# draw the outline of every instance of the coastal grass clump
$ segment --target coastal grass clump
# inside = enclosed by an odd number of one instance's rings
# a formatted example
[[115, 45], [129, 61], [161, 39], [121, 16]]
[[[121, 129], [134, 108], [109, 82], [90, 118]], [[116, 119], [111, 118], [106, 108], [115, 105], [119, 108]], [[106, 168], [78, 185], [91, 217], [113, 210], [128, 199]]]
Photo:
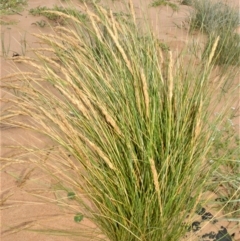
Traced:
[[[137, 24], [132, 5], [130, 3], [128, 22], [114, 16], [113, 12], [96, 5], [91, 10], [85, 5], [86, 22], [71, 12], [63, 13], [56, 10], [55, 14], [71, 22], [68, 27], [59, 26], [55, 27], [55, 34], [36, 35], [42, 43], [40, 49], [34, 49], [36, 58], [16, 57], [15, 61], [27, 64], [32, 71], [10, 75], [2, 79], [2, 87], [16, 96], [8, 101], [9, 106], [3, 110], [2, 123], [10, 127], [18, 127], [48, 136], [54, 143], [48, 148], [36, 150], [36, 147], [21, 147], [21, 151], [26, 153], [4, 160], [13, 163], [32, 161], [48, 173], [50, 178], [57, 180], [58, 188], [66, 192], [66, 199], [74, 201], [78, 209], [74, 218], [76, 223], [85, 218], [91, 220], [104, 236], [97, 239], [116, 241], [149, 241], [171, 241], [180, 240], [189, 228], [192, 216], [201, 200], [203, 191], [207, 189], [211, 175], [221, 162], [221, 157], [210, 166], [209, 161], [212, 148], [212, 138], [217, 134], [216, 125], [222, 122], [221, 116], [212, 120], [209, 106], [214, 104], [213, 92], [221, 94], [221, 86], [227, 81], [222, 75], [215, 87], [210, 80], [212, 58], [217, 48], [218, 40], [214, 43], [208, 59], [199, 65], [186, 68], [186, 63], [173, 59], [171, 51], [162, 52], [161, 46], [150, 30], [141, 31]], [[31, 158], [24, 159], [29, 154]]]
[[[212, 61], [216, 64], [230, 66], [228, 65], [235, 66], [239, 66], [240, 64], [240, 36], [238, 33], [232, 32], [223, 32], [218, 34], [219, 38], [219, 42], [217, 48], [217, 50]], [[216, 34], [214, 34], [209, 36], [207, 44], [203, 54], [203, 58], [206, 58], [209, 54], [213, 45], [213, 43], [216, 38]]]
[[213, 61], [218, 65], [230, 65], [234, 66], [239, 65], [240, 61], [240, 48], [239, 41], [240, 39], [239, 34], [235, 33], [235, 29], [236, 30], [240, 23], [239, 14], [236, 10], [229, 6], [224, 2], [220, 1], [197, 0], [192, 2], [191, 5], [194, 9], [191, 15], [190, 20], [190, 31], [196, 30], [200, 30], [208, 35], [208, 40], [205, 51], [203, 56], [208, 56], [215, 41], [217, 37], [219, 37], [219, 41], [215, 55]]
[[224, 32], [233, 31], [238, 27], [239, 23], [239, 16], [238, 11], [235, 10], [225, 3], [221, 1], [196, 0], [198, 1], [193, 1], [191, 4], [194, 8], [191, 18], [190, 25], [191, 30], [199, 29], [208, 34]]

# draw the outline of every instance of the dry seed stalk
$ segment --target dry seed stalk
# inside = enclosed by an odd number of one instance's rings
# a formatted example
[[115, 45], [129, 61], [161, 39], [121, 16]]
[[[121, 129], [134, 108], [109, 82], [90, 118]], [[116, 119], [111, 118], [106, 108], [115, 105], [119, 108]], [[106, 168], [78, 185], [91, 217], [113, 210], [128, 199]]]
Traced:
[[80, 101], [76, 99], [76, 97], [70, 94], [65, 90], [66, 88], [61, 87], [63, 86], [56, 85], [56, 89], [57, 87], [63, 94], [65, 96], [78, 108], [86, 119], [89, 120], [89, 115], [88, 111], [89, 112], [84, 105]]
[[113, 118], [111, 116], [104, 107], [105, 106], [101, 105], [101, 103], [98, 103], [97, 105], [97, 109], [98, 107], [104, 117], [107, 123], [111, 125], [111, 127], [115, 130], [118, 135], [121, 135], [122, 134], [120, 129]]
[[42, 12], [46, 13], [50, 13], [58, 15], [58, 16], [66, 18], [66, 19], [70, 19], [77, 23], [82, 24], [82, 22], [78, 20], [78, 19], [71, 15], [56, 11], [47, 10]]
[[169, 98], [170, 102], [172, 101], [173, 91], [173, 78], [172, 74], [173, 68], [172, 56], [172, 52], [170, 50], [169, 53], [169, 58], [168, 69], [168, 73], [169, 89]]
[[[21, 73], [10, 74], [1, 78], [1, 80], [4, 80], [12, 78], [17, 76], [18, 78], [20, 75], [25, 76], [35, 76], [33, 75], [37, 76], [38, 74], [30, 72], [19, 72]], [[17, 80], [19, 79], [15, 80], [15, 81], [19, 81]]]
[[116, 22], [113, 16], [112, 10], [110, 10], [110, 16], [111, 20], [114, 33], [117, 39], [118, 39], [118, 34], [116, 26]]
[[134, 77], [134, 91], [136, 102], [137, 108], [140, 114], [142, 115], [141, 101], [140, 97], [139, 88], [138, 82]]
[[91, 101], [90, 100], [89, 96], [86, 96], [88, 95], [83, 92], [85, 91], [83, 91], [77, 86], [76, 85], [73, 81], [70, 81], [68, 82], [70, 87], [72, 87], [76, 94], [80, 98], [82, 102], [84, 107], [86, 106], [88, 108], [85, 108], [85, 109], [88, 114], [88, 120], [90, 117], [90, 110], [92, 113], [94, 117], [96, 114], [95, 108], [93, 106]]
[[60, 26], [56, 26], [54, 29], [58, 32], [59, 30], [60, 33], [63, 32], [67, 33], [69, 37], [70, 36], [71, 36], [75, 38], [75, 39], [79, 39], [79, 36], [75, 33], [77, 32], [75, 32], [70, 29], [65, 28], [67, 27]]
[[156, 192], [158, 197], [159, 207], [161, 215], [163, 214], [162, 210], [162, 206], [160, 192], [160, 188], [158, 178], [158, 174], [156, 169], [155, 162], [151, 157], [149, 161], [150, 163], [151, 170], [152, 172], [153, 178], [155, 189]]
[[80, 133], [78, 133], [79, 138], [83, 141], [83, 143], [87, 145], [92, 151], [96, 153], [106, 162], [110, 169], [115, 170], [115, 168], [111, 162], [108, 158], [98, 146], [90, 141], [90, 140]]
[[129, 4], [130, 9], [134, 22], [135, 26], [136, 24], [136, 18], [134, 9], [132, 0], [129, 0], [128, 4]]
[[107, 26], [106, 27], [106, 28], [111, 37], [115, 44], [122, 56], [128, 68], [131, 73], [132, 74], [133, 74], [133, 70], [130, 62], [125, 52], [119, 42], [117, 38], [117, 36], [115, 36], [111, 29]]
[[66, 34], [62, 32], [57, 33], [59, 34], [60, 37], [61, 35], [62, 41], [63, 41], [67, 43], [69, 45], [71, 45], [77, 47], [79, 46], [79, 41], [77, 40], [73, 37]]
[[162, 51], [160, 47], [161, 46], [157, 46], [157, 48], [159, 59], [159, 68], [160, 77], [161, 79], [163, 85], [164, 83], [164, 81], [162, 73], [163, 63], [163, 56]]
[[55, 50], [52, 48], [31, 48], [30, 50], [34, 52], [39, 52], [42, 51], [40, 52], [44, 51], [48, 52], [55, 53]]
[[103, 42], [102, 36], [99, 31], [99, 30], [96, 25], [95, 23], [97, 22], [94, 20], [92, 15], [90, 14], [89, 13], [89, 17], [94, 30], [97, 37], [99, 41]]
[[214, 43], [210, 54], [209, 57], [207, 64], [207, 66], [208, 68], [213, 58], [218, 44], [220, 37], [218, 36], [215, 41]]
[[199, 135], [201, 130], [202, 124], [200, 116], [201, 116], [202, 106], [202, 100], [201, 98], [200, 102], [197, 115], [197, 122], [195, 128], [194, 138], [196, 139]]
[[142, 83], [143, 93], [145, 102], [146, 114], [147, 118], [149, 118], [149, 104], [150, 100], [149, 102], [148, 87], [146, 77], [142, 68], [141, 68], [140, 72]]
[[61, 65], [54, 61], [50, 58], [38, 52], [36, 54], [38, 58], [39, 56], [39, 59], [41, 59], [53, 65], [58, 69], [61, 69]]
[[55, 40], [57, 40], [62, 41], [63, 39], [59, 37], [58, 37], [55, 35], [50, 34], [46, 35], [38, 34], [33, 34], [33, 36], [37, 37], [37, 38], [45, 41], [46, 42], [50, 43], [51, 45], [53, 44], [59, 48], [63, 51], [67, 51], [67, 48], [62, 44], [61, 44]]

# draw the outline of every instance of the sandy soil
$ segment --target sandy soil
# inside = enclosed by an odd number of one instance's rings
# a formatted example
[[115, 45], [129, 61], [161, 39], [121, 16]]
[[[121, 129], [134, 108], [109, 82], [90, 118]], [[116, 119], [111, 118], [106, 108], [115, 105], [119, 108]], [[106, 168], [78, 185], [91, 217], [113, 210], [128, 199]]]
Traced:
[[[45, 191], [55, 183], [51, 179], [42, 173], [38, 167], [24, 163], [20, 165], [14, 165], [10, 166], [1, 173], [1, 199], [0, 203], [1, 213], [1, 240], [6, 241], [15, 240], [19, 241], [34, 240], [51, 241], [55, 240], [62, 241], [74, 240], [73, 238], [58, 236], [56, 237], [42, 234], [38, 232], [22, 231], [25, 228], [62, 228], [68, 230], [77, 230], [85, 225], [93, 225], [87, 220], [83, 220], [80, 225], [73, 221], [74, 212], [68, 211], [59, 205], [53, 204], [54, 193]], [[149, 10], [146, 18], [150, 19], [155, 32], [159, 39], [164, 39], [177, 55], [183, 48], [187, 44], [194, 38], [203, 43], [205, 38], [199, 35], [193, 35], [189, 36], [185, 24], [190, 7], [181, 5], [178, 12], [173, 12], [170, 7], [148, 8], [150, 0], [144, 1], [140, 5], [138, 0], [134, 0], [137, 16], [143, 16], [140, 9]], [[4, 20], [15, 20], [19, 22], [15, 25], [1, 26], [1, 32], [4, 33], [5, 43], [9, 46], [8, 57], [12, 57], [14, 53], [29, 55], [29, 49], [38, 46], [37, 39], [31, 34], [41, 32], [47, 33], [51, 32], [51, 28], [47, 27], [41, 28], [35, 25], [36, 21], [44, 20], [44, 17], [34, 17], [28, 14], [28, 9], [40, 6], [46, 6], [50, 7], [55, 4], [59, 4], [59, 0], [29, 0], [29, 4], [25, 11], [19, 14], [8, 16], [3, 16]], [[16, 150], [5, 146], [21, 143], [23, 144], [33, 143], [38, 147], [44, 147], [51, 146], [51, 142], [48, 138], [34, 135], [34, 137], [28, 132], [19, 129], [7, 128], [1, 125], [1, 157], [5, 158], [10, 156], [16, 154]], [[218, 222], [209, 222], [209, 215], [207, 218], [206, 213], [210, 213], [220, 218], [222, 212], [216, 213], [212, 207], [204, 207], [206, 210], [196, 216], [196, 230], [199, 226], [203, 227], [200, 233], [196, 232], [189, 233], [185, 240], [200, 240], [198, 236], [206, 233], [217, 232], [215, 233], [224, 232], [225, 227], [233, 240], [240, 241], [240, 227], [230, 223], [222, 222], [219, 218]], [[5, 58], [0, 58], [1, 64], [0, 77], [14, 72], [14, 64]], [[48, 205], [45, 201], [31, 194], [33, 193], [45, 196], [49, 201]], [[231, 5], [236, 6], [238, 2], [237, 0], [228, 0]], [[22, 64], [17, 64], [17, 67], [22, 70], [28, 69]], [[0, 95], [4, 98], [10, 95], [2, 90]], [[7, 108], [8, 103], [1, 102], [1, 109]], [[115, 8], [120, 10], [120, 5], [116, 2]], [[84, 237], [74, 239], [83, 241]], [[23, 47], [26, 42], [26, 49]], [[210, 236], [208, 240], [213, 240]], [[72, 2], [76, 4], [77, 0]], [[112, 6], [112, 3], [107, 4]], [[225, 239], [227, 241], [232, 239]]]

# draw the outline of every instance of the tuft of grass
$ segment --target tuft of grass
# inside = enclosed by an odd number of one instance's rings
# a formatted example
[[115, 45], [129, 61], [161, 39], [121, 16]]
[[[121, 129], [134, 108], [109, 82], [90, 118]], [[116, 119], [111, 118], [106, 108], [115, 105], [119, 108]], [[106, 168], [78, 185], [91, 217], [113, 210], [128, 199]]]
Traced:
[[10, 34], [8, 34], [8, 42], [7, 40], [8, 45], [6, 46], [5, 36], [5, 32], [2, 32], [1, 35], [1, 56], [5, 57], [4, 58], [8, 57], [10, 50]]
[[37, 21], [31, 24], [33, 25], [40, 26], [38, 27], [44, 28], [47, 24], [45, 20], [40, 20], [42, 21]]
[[24, 8], [27, 4], [27, 0], [0, 0], [0, 15], [4, 15], [15, 14], [20, 12], [24, 10]]
[[227, 218], [239, 218], [240, 214], [240, 177], [239, 173], [240, 167], [240, 151], [239, 147], [240, 143], [239, 130], [239, 126], [233, 124], [233, 119], [239, 116], [239, 110], [232, 107], [231, 112], [230, 118], [227, 118], [225, 122], [224, 121], [220, 127], [219, 125], [216, 135], [213, 139], [212, 156], [211, 162], [218, 161], [218, 156], [223, 155], [223, 149], [227, 150], [219, 168], [214, 172], [213, 177], [212, 186], [210, 189], [218, 195], [218, 198], [215, 200], [217, 203], [223, 210]]
[[[217, 161], [213, 165], [209, 165], [209, 159], [213, 146], [212, 138], [216, 136], [218, 125], [222, 123], [223, 110], [220, 117], [213, 119], [209, 110], [210, 105], [218, 104], [216, 96], [221, 94], [220, 87], [228, 80], [226, 76], [221, 76], [215, 85], [210, 81], [211, 71], [213, 67], [211, 63], [217, 47], [215, 40], [208, 59], [197, 66], [186, 65], [179, 59], [174, 61], [171, 50], [163, 54], [161, 46], [150, 30], [143, 34], [135, 22], [134, 11], [129, 10], [129, 21], [122, 21], [110, 11], [95, 4], [92, 9], [86, 8], [86, 21], [82, 19], [80, 12], [54, 12], [57, 16], [71, 22], [71, 27], [55, 26], [55, 35], [36, 35], [42, 43], [40, 50], [35, 50], [36, 58], [32, 59], [23, 57], [14, 60], [25, 63], [34, 68], [34, 73], [24, 72], [3, 78], [2, 87], [11, 92], [17, 91], [17, 99], [8, 100], [12, 105], [3, 112], [2, 123], [8, 126], [23, 128], [50, 137], [54, 144], [54, 156], [48, 160], [50, 150], [22, 146], [20, 150], [27, 152], [11, 161], [18, 162], [30, 155], [37, 155], [32, 160], [58, 182], [59, 188], [66, 192], [65, 199], [76, 203], [79, 210], [74, 218], [76, 223], [86, 218], [94, 222], [104, 236], [101, 240], [156, 241], [178, 241], [187, 231], [189, 223], [201, 200], [203, 191], [209, 188], [209, 183], [213, 174], [227, 155], [227, 150], [223, 149], [221, 155], [215, 155]], [[27, 123], [17, 119], [20, 115], [30, 120]]]
[[183, 5], [192, 6], [192, 0], [182, 0], [180, 3]]
[[192, 3], [194, 10], [191, 17], [190, 24], [190, 29], [193, 30], [198, 29], [196, 30], [201, 30], [209, 35], [214, 33], [217, 34], [221, 32], [232, 32], [238, 27], [239, 23], [239, 15], [238, 11], [235, 10], [226, 4], [220, 1], [197, 0]]
[[0, 25], [12, 25], [18, 23], [15, 21], [6, 21], [2, 19], [0, 19]]
[[213, 60], [215, 64], [222, 65], [231, 65], [235, 66], [240, 64], [240, 46], [239, 44], [240, 38], [238, 34], [234, 32], [239, 24], [239, 13], [234, 9], [224, 3], [220, 1], [211, 1], [205, 0], [201, 1], [197, 0], [192, 3], [192, 5], [195, 9], [192, 14], [190, 21], [190, 31], [198, 29], [202, 31], [208, 35], [208, 41], [204, 52], [203, 57], [208, 57], [210, 51], [211, 51], [214, 41], [219, 37], [219, 41], [217, 47]]
[[79, 10], [71, 8], [66, 8], [55, 5], [53, 8], [49, 8], [45, 6], [42, 7], [40, 6], [37, 7], [29, 10], [29, 13], [33, 15], [34, 16], [40, 16], [38, 15], [44, 16], [50, 20], [60, 22], [58, 23], [64, 24], [64, 22], [60, 15], [59, 16], [58, 12], [71, 15], [78, 18], [79, 20], [83, 20], [86, 18], [85, 14], [79, 12]]
[[167, 6], [171, 7], [174, 11], [178, 11], [179, 8], [177, 4], [176, 6], [176, 4], [171, 2], [168, 0], [155, 0], [149, 5], [152, 7]]
[[[233, 66], [240, 65], [240, 35], [236, 33], [232, 32], [221, 32], [223, 33], [219, 33], [219, 41], [216, 52], [213, 59], [214, 63], [220, 65], [231, 65]], [[215, 39], [217, 35], [212, 35], [214, 36], [209, 36], [208, 42], [207, 42], [203, 56], [204, 58], [209, 55], [209, 52], [212, 47], [213, 39]]]

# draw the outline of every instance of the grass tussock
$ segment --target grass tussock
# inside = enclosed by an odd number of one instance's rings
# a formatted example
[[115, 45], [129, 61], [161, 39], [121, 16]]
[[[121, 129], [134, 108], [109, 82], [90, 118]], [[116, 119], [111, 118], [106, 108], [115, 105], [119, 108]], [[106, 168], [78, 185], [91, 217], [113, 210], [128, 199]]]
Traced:
[[179, 9], [178, 5], [168, 0], [155, 0], [149, 5], [152, 7], [167, 6], [171, 7], [173, 11], [177, 11]]
[[62, 17], [57, 13], [61, 12], [60, 13], [68, 14], [77, 18], [80, 20], [83, 20], [87, 17], [82, 13], [80, 13], [77, 9], [71, 8], [66, 8], [55, 5], [54, 7], [50, 8], [43, 6], [44, 7], [39, 6], [35, 8], [30, 9], [29, 12], [31, 15], [36, 16], [44, 16], [48, 19], [53, 21], [57, 21], [58, 23], [65, 24], [67, 23], [63, 21], [67, 19], [60, 18]]
[[240, 39], [239, 34], [235, 33], [235, 31], [239, 25], [240, 21], [238, 11], [237, 11], [221, 1], [211, 1], [205, 0], [197, 1], [191, 2], [190, 5], [194, 7], [194, 11], [191, 15], [190, 24], [190, 31], [196, 30], [200, 30], [207, 34], [209, 39], [205, 51], [204, 56], [208, 57], [209, 51], [212, 47], [214, 41], [218, 36], [220, 39], [215, 56], [214, 57], [214, 62], [219, 65], [231, 65], [235, 66], [240, 64], [240, 48], [239, 41]]
[[[210, 121], [209, 107], [212, 95], [210, 77], [212, 58], [217, 48], [218, 42], [214, 43], [209, 59], [193, 70], [174, 60], [170, 51], [163, 54], [161, 47], [151, 32], [142, 33], [134, 23], [134, 12], [130, 10], [130, 24], [114, 16], [112, 12], [96, 5], [93, 10], [86, 8], [86, 22], [70, 13], [56, 12], [56, 14], [72, 23], [72, 28], [59, 26], [55, 28], [56, 35], [37, 35], [45, 47], [35, 51], [36, 58], [19, 57], [14, 60], [25, 63], [34, 68], [34, 74], [21, 74], [10, 77], [3, 79], [2, 86], [16, 94], [16, 99], [12, 100], [13, 105], [3, 113], [3, 123], [9, 126], [16, 126], [42, 133], [52, 139], [55, 146], [60, 146], [60, 150], [53, 161], [44, 159], [44, 150], [31, 151], [31, 147], [21, 149], [42, 156], [38, 164], [61, 184], [61, 188], [66, 191], [66, 195], [73, 197], [80, 210], [76, 216], [76, 220], [86, 217], [92, 220], [106, 237], [101, 240], [117, 241], [122, 240], [134, 241], [161, 240], [171, 241], [180, 240], [188, 228], [187, 224], [200, 201], [203, 190], [205, 190], [210, 176], [218, 164], [208, 165], [212, 146], [212, 138], [216, 133], [215, 122], [221, 122], [221, 117]], [[22, 115], [31, 120], [30, 124], [18, 120]], [[221, 86], [219, 81], [214, 89], [215, 93]]]
[[2, 15], [15, 14], [20, 12], [24, 10], [24, 8], [27, 4], [27, 0], [0, 0], [0, 15]]

